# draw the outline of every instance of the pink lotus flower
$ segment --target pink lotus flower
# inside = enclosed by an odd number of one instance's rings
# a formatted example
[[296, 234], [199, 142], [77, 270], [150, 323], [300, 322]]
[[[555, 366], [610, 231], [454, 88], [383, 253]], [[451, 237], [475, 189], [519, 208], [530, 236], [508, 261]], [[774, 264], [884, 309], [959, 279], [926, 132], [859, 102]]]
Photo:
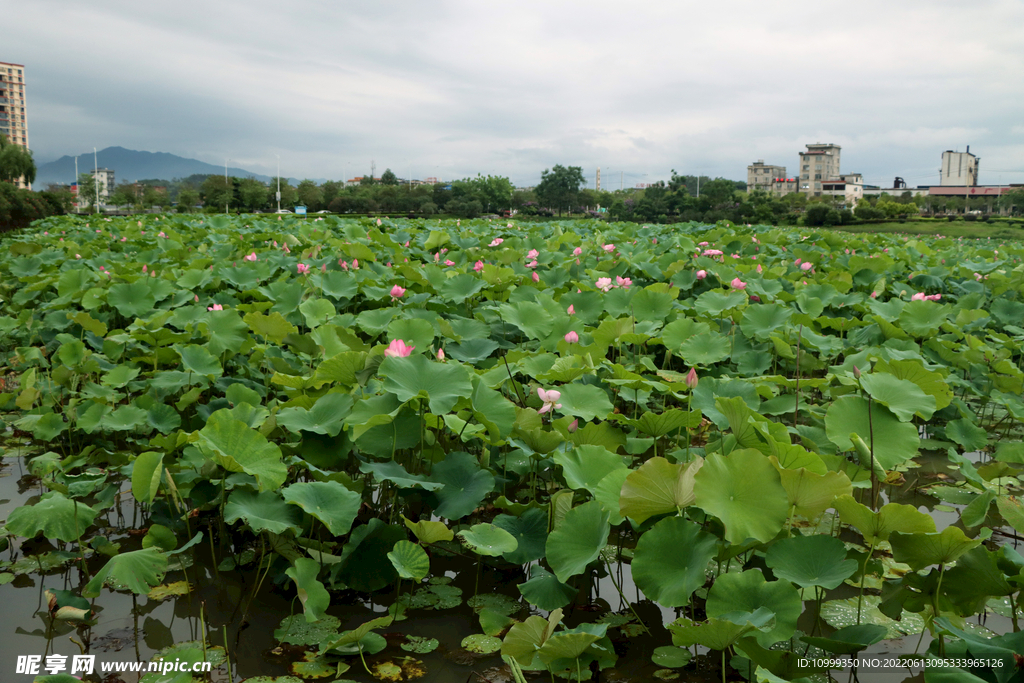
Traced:
[[158, 233], [158, 237], [165, 238], [166, 238], [166, 234], [162, 231]]
[[733, 288], [739, 290], [744, 290], [748, 284], [741, 280], [737, 276], [730, 284]]
[[801, 264], [802, 260], [801, 258], [797, 258], [794, 262], [794, 266], [795, 265], [799, 266]]
[[538, 414], [543, 414], [555, 408], [562, 408], [561, 404], [556, 402], [560, 399], [560, 392], [556, 390], [545, 390], [538, 387], [537, 392], [543, 403], [542, 407], [538, 412]]
[[299, 263], [297, 265], [297, 270], [298, 274], [307, 274], [310, 272], [310, 268], [307, 264]]
[[697, 388], [698, 382], [698, 377], [695, 368], [691, 367], [685, 378], [685, 383], [688, 388], [693, 389]]
[[578, 430], [579, 426], [579, 418], [576, 418], [568, 425], [567, 430], [570, 433], [574, 433]]
[[919, 292], [919, 293], [914, 294], [911, 298], [912, 301], [925, 300], [926, 296], [923, 292]]
[[148, 267], [147, 269], [147, 265], [143, 265], [142, 270], [143, 273], [147, 273]]
[[496, 238], [492, 240], [488, 246], [492, 247], [496, 247], [502, 244], [504, 240], [501, 238]]
[[535, 259], [526, 264], [527, 269], [528, 268], [533, 268], [537, 267], [538, 263]]
[[595, 286], [605, 292], [608, 292], [613, 286], [611, 278], [606, 277], [600, 278], [595, 282]]
[[530, 259], [535, 259], [539, 256], [539, 252], [535, 249], [531, 249], [527, 254], [527, 258]]
[[391, 342], [383, 354], [387, 357], [408, 357], [416, 347], [414, 346], [407, 346], [404, 341], [400, 339], [396, 339]]
[[532, 280], [535, 282], [539, 282], [540, 280], [539, 274], [535, 271], [532, 274]]
[[[76, 253], [75, 256], [76, 259], [81, 259], [81, 255]], [[979, 278], [980, 280], [980, 277]]]
[[808, 271], [813, 268], [813, 264], [810, 262], [805, 262], [800, 266], [802, 271]]
[[194, 301], [197, 302], [199, 301], [199, 299], [198, 295], [194, 295]]
[[701, 255], [704, 256], [720, 256], [724, 253], [720, 250], [714, 249], [705, 249]]
[[696, 279], [698, 280], [702, 280], [706, 278], [708, 273], [704, 270], [698, 270], [696, 273]]
[[708, 246], [709, 244], [709, 242], [705, 241], [698, 243], [698, 246]]
[[761, 300], [760, 300], [759, 296], [751, 294], [749, 298], [751, 302], [760, 303]]
[[935, 301], [939, 301], [941, 298], [941, 294], [937, 294], [926, 296], [923, 298], [926, 300]]
[[244, 260], [251, 262], [254, 262], [258, 260], [258, 258], [255, 252], [252, 252], [252, 253], [244, 257]]
[[632, 282], [630, 278], [624, 278], [618, 275], [616, 278], [617, 285], [624, 288], [628, 288], [631, 286]]
[[762, 266], [759, 263], [756, 268], [756, 272], [760, 274], [763, 272]]
[[290, 253], [290, 249], [288, 245], [284, 243], [283, 248], [284, 252], [286, 253]]
[[615, 249], [615, 245], [610, 243], [602, 246], [602, 248], [605, 252], [610, 253], [614, 251]]
[[455, 262], [449, 259], [447, 259], [444, 263], [444, 265], [449, 267], [455, 265]]
[[352, 263], [352, 267], [353, 269], [357, 269], [359, 268], [359, 264], [358, 259], [353, 259]]
[[223, 310], [223, 306], [220, 304], [213, 304], [213, 306], [209, 307], [208, 306], [208, 311], [219, 311]]
[[437, 359], [440, 361], [444, 361], [445, 359], [445, 354], [443, 350], [443, 348], [439, 348], [436, 354]]
[[576, 247], [573, 251], [572, 253], [575, 257], [581, 255], [582, 251], [581, 247]]
[[652, 244], [655, 245], [658, 243], [657, 238], [653, 238], [652, 240]]
[[570, 304], [567, 310], [568, 315], [574, 315], [575, 313], [574, 305]]
[[326, 272], [327, 268], [326, 269], [326, 264], [322, 264], [321, 267], [321, 272]]
[[736, 253], [732, 253], [734, 254], [729, 255], [733, 258], [737, 259], [741, 258], [740, 254]]
[[873, 292], [870, 294], [870, 298], [874, 299], [877, 298], [878, 293], [877, 292]]
[[378, 226], [382, 225], [382, 222], [380, 218], [377, 218], [376, 223], [377, 227]]
[[125, 242], [127, 241], [127, 237], [122, 237], [121, 242]]
[[483, 270], [484, 268], [484, 263], [479, 260], [474, 264], [473, 269], [475, 272], [479, 272]]
[[578, 343], [579, 339], [578, 335], [575, 331], [571, 331], [566, 334], [564, 338], [566, 342], [571, 344]]
[[439, 262], [440, 260], [440, 254], [439, 252], [434, 254], [434, 260], [435, 262]]
[[404, 295], [407, 290], [396, 284], [392, 288], [390, 291], [390, 295], [393, 300], [400, 298]]

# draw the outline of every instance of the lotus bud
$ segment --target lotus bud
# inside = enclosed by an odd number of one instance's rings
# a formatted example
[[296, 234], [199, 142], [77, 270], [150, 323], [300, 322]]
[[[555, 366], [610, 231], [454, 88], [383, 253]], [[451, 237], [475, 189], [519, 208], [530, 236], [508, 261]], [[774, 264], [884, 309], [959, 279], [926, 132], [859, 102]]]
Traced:
[[575, 331], [571, 331], [566, 334], [564, 338], [566, 342], [570, 344], [574, 344], [579, 342], [579, 336]]
[[860, 379], [862, 373], [861, 372], [859, 368], [855, 365], [853, 367], [853, 373], [856, 379]]
[[698, 384], [698, 377], [695, 368], [691, 368], [687, 375], [686, 374], [685, 383], [691, 390], [696, 388]]
[[579, 418], [576, 418], [568, 425], [567, 430], [570, 433], [574, 433], [578, 430], [579, 426]]
[[445, 359], [445, 354], [443, 350], [443, 348], [439, 348], [437, 352], [436, 356], [439, 361], [444, 361]]

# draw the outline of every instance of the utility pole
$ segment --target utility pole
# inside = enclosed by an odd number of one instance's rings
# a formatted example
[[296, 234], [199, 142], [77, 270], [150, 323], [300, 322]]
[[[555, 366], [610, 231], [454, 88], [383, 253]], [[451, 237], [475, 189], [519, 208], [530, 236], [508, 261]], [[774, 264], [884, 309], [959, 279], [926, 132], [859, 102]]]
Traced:
[[77, 189], [75, 199], [75, 203], [76, 213], [80, 213], [80, 209], [81, 191], [79, 174], [78, 167], [78, 158], [76, 155], [75, 160], [75, 185]]
[[[228, 161], [226, 158], [225, 163], [225, 183], [226, 193], [228, 192], [228, 172], [227, 167]], [[230, 194], [226, 194], [226, 204], [225, 210], [226, 216], [229, 212], [229, 204]]]
[[623, 181], [623, 171], [620, 170], [620, 190], [621, 192], [624, 188]]
[[371, 181], [375, 180], [375, 161], [371, 159], [371, 173], [370, 177]]
[[99, 190], [98, 167], [98, 158], [96, 149], [94, 146], [94, 180], [96, 208], [96, 213], [99, 213]]
[[280, 159], [279, 155], [276, 155], [278, 164], [277, 167], [277, 190], [276, 194], [277, 206], [277, 211], [280, 212], [281, 208], [280, 174]]
[[601, 171], [600, 167], [597, 167], [596, 176], [596, 192], [600, 192], [601, 188]]

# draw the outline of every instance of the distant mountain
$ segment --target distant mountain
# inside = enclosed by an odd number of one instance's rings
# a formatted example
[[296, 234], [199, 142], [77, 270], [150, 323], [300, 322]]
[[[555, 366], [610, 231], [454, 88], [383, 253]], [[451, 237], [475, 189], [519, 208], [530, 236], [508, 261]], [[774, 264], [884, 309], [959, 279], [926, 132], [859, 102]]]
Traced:
[[[172, 180], [176, 178], [185, 178], [194, 174], [224, 174], [224, 167], [167, 153], [130, 150], [120, 147], [110, 147], [97, 152], [98, 167], [112, 169], [115, 174], [115, 182], [154, 179]], [[54, 161], [38, 166], [34, 188], [41, 189], [51, 182], [69, 184], [75, 180], [75, 157], [65, 156]], [[244, 169], [228, 167], [227, 174], [237, 177], [252, 177], [265, 182], [272, 180], [270, 176], [253, 173]], [[78, 157], [78, 170], [82, 174], [94, 168], [94, 156], [87, 153]]]

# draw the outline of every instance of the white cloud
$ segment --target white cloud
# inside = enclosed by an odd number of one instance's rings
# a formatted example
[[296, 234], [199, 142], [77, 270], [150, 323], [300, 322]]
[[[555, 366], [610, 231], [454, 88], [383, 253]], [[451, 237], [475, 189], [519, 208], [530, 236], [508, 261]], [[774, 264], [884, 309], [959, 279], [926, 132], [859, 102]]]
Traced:
[[[525, 185], [554, 163], [582, 165], [589, 179], [598, 165], [636, 181], [668, 177], [669, 169], [745, 179], [746, 165], [759, 158], [795, 170], [798, 153], [808, 141], [835, 142], [843, 146], [843, 168], [883, 182], [896, 175], [923, 177], [937, 169], [942, 150], [968, 145], [983, 158], [982, 181], [993, 159], [1010, 171], [1021, 165], [1019, 107], [1024, 98], [1024, 5], [1014, 0], [917, 0], [896, 4], [880, 0], [852, 4], [738, 0], [709, 3], [656, 1], [639, 4], [527, 0], [505, 5], [454, 0], [431, 3], [323, 4], [311, 0], [142, 4], [113, 0], [72, 5], [54, 0], [36, 0], [13, 7], [8, 16], [20, 30], [5, 33], [3, 58], [26, 64], [30, 134], [38, 158], [45, 159], [111, 145], [171, 152], [220, 164], [226, 157], [255, 171], [272, 172], [278, 153], [291, 176], [334, 177], [366, 172], [372, 159], [402, 175], [457, 177], [478, 173], [502, 173]], [[1024, 182], [1024, 173], [1001, 172], [1003, 182]]]

